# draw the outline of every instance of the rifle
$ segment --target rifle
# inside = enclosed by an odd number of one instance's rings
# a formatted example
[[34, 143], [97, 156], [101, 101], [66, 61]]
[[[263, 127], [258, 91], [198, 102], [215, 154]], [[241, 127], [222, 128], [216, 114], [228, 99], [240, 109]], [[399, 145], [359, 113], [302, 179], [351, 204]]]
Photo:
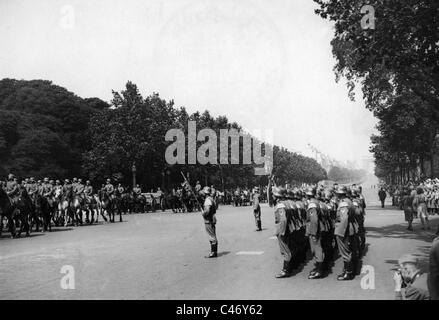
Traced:
[[189, 187], [191, 192], [194, 194], [196, 202], [198, 206], [199, 209], [201, 206], [199, 202], [198, 201], [197, 194], [193, 191], [192, 187], [186, 177], [183, 173], [183, 172], [180, 171], [181, 175], [183, 176], [184, 180]]

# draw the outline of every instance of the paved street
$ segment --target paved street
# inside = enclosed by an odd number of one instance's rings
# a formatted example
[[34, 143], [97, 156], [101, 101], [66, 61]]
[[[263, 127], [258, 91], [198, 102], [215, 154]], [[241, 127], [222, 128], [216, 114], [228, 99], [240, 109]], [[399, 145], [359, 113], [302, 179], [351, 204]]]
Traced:
[[[9, 234], [4, 234], [0, 240], [0, 299], [7, 299], [393, 299], [393, 284], [391, 270], [400, 256], [405, 253], [418, 254], [424, 268], [427, 262], [427, 253], [439, 220], [437, 216], [432, 218], [433, 230], [421, 232], [419, 219], [414, 221], [415, 233], [407, 232], [402, 211], [377, 206], [376, 189], [364, 190], [368, 205], [366, 221], [368, 252], [362, 264], [373, 266], [375, 275], [375, 290], [365, 290], [361, 288], [361, 275], [348, 282], [339, 282], [335, 279], [342, 267], [341, 257], [337, 259], [332, 273], [326, 278], [318, 280], [308, 280], [307, 276], [312, 266], [310, 261], [293, 277], [285, 279], [275, 279], [273, 275], [281, 269], [281, 259], [277, 242], [273, 237], [274, 221], [272, 209], [265, 204], [262, 208], [263, 232], [256, 232], [250, 207], [236, 208], [229, 206], [219, 207], [217, 233], [219, 241], [219, 257], [215, 259], [204, 259], [210, 248], [200, 213], [174, 214], [170, 212], [130, 215], [126, 215], [124, 223], [104, 224], [74, 228], [60, 228], [51, 233], [41, 234], [34, 233], [31, 238], [9, 239]], [[65, 290], [60, 287], [62, 275], [60, 271], [63, 265], [72, 265], [75, 272], [75, 290]]]

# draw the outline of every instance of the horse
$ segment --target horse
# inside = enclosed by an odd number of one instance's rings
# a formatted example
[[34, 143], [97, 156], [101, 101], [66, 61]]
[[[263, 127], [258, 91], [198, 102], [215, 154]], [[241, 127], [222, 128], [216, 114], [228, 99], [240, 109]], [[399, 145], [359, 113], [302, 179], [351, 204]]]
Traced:
[[[101, 199], [99, 195], [100, 193], [98, 194], [94, 194], [93, 197], [95, 205], [94, 210], [95, 208], [96, 214], [96, 223], [98, 223], [99, 219], [99, 214], [101, 215], [105, 222], [107, 222], [108, 221], [104, 214], [103, 203], [102, 205]], [[93, 218], [93, 214], [92, 212], [92, 216]]]
[[1, 237], [3, 226], [3, 219], [6, 218], [7, 220], [9, 232], [11, 233], [11, 238], [14, 238], [16, 234], [14, 217], [16, 206], [12, 202], [4, 189], [0, 187], [0, 235]]
[[114, 199], [113, 203], [112, 201], [113, 207], [113, 223], [114, 221], [114, 217], [116, 213], [116, 211], [119, 216], [119, 222], [122, 222], [122, 214], [124, 209], [123, 206], [123, 202], [122, 193], [120, 193], [117, 189], [113, 195]]
[[65, 228], [67, 226], [69, 222], [74, 226], [76, 225], [75, 213], [73, 209], [73, 192], [70, 190], [66, 191], [68, 192], [62, 194], [60, 200], [59, 206], [58, 207], [60, 211], [60, 219], [64, 224]]
[[112, 223], [114, 223], [116, 205], [115, 202], [115, 198], [112, 194], [111, 196], [106, 192], [105, 191], [101, 193], [101, 198], [102, 210], [106, 211], [109, 217], [109, 221]]
[[83, 217], [84, 201], [83, 197], [80, 195], [75, 195], [73, 198], [73, 207], [74, 215], [76, 219], [76, 222], [80, 224], [82, 227], [83, 223]]
[[30, 236], [31, 227], [30, 226], [29, 220], [32, 214], [32, 202], [25, 188], [20, 188], [18, 200], [16, 206], [16, 214], [14, 215], [14, 219], [16, 227], [19, 226], [19, 230], [15, 237], [21, 237], [21, 233], [24, 231], [26, 232], [26, 236]]

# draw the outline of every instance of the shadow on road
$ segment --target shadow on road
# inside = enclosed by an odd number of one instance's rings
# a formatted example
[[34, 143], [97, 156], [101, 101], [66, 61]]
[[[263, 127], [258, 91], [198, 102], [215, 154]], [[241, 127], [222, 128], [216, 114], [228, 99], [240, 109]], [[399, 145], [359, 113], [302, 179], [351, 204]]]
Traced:
[[430, 243], [436, 237], [435, 233], [438, 224], [438, 220], [433, 220], [435, 221], [430, 221], [431, 230], [427, 231], [421, 230], [421, 226], [415, 226], [415, 231], [411, 231], [407, 230], [407, 224], [396, 224], [380, 227], [366, 227], [366, 238], [396, 238], [418, 240], [424, 241]]
[[369, 211], [375, 211], [379, 210], [384, 211], [396, 211], [394, 210], [401, 211], [402, 213], [404, 212], [397, 207], [391, 206], [386, 206], [383, 208], [382, 209], [380, 205], [374, 205], [376, 206], [372, 206], [366, 207], [366, 214], [368, 210]]
[[220, 252], [216, 255], [219, 257], [230, 254], [232, 252], [228, 251], [222, 251], [224, 252]]

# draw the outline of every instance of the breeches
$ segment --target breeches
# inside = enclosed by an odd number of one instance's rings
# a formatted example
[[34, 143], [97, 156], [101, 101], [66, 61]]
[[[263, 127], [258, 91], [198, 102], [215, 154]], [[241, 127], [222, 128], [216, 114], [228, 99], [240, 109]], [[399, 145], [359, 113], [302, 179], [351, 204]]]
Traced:
[[211, 223], [205, 223], [205, 228], [209, 238], [209, 240], [211, 244], [217, 244], [216, 229], [216, 228], [215, 224]]
[[289, 237], [286, 235], [279, 235], [277, 236], [280, 249], [280, 252], [285, 262], [286, 261], [290, 261], [292, 257], [292, 253], [289, 244]]
[[309, 238], [310, 246], [313, 257], [316, 263], [318, 263], [323, 262], [324, 258], [324, 255], [322, 247], [322, 241], [321, 243], [322, 238], [321, 237], [317, 237], [310, 235]]
[[257, 225], [258, 220], [259, 221], [261, 221], [261, 211], [259, 206], [258, 208], [253, 210], [253, 212], [255, 219]]
[[337, 235], [336, 238], [339, 252], [344, 262], [351, 262], [352, 258], [352, 252], [353, 238], [352, 236], [342, 237]]

